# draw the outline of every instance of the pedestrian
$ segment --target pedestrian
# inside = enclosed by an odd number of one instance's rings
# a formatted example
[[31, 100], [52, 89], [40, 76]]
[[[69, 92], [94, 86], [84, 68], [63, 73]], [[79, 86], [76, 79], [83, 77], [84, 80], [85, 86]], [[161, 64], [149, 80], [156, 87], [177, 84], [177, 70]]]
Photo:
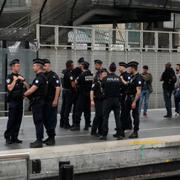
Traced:
[[165, 66], [165, 69], [161, 76], [160, 82], [161, 80], [163, 83], [162, 88], [163, 86], [163, 93], [165, 104], [166, 109], [167, 113], [164, 117], [165, 118], [171, 118], [172, 116], [172, 102], [171, 100], [173, 91], [174, 91], [176, 80], [176, 76], [174, 71], [172, 67], [171, 68], [171, 63], [167, 63]]
[[7, 75], [6, 83], [8, 94], [8, 99], [9, 107], [8, 118], [7, 127], [5, 132], [4, 135], [6, 142], [7, 146], [9, 144], [18, 143], [22, 143], [22, 140], [19, 140], [18, 137], [21, 124], [22, 120], [23, 110], [23, 96], [25, 89], [27, 89], [29, 86], [25, 79], [20, 73], [21, 68], [19, 59], [15, 59], [10, 62], [11, 72], [11, 74]]
[[[126, 106], [127, 104], [125, 102], [127, 94], [127, 85], [123, 84], [122, 85], [120, 95], [121, 111], [120, 116], [120, 120], [122, 124], [123, 132], [126, 130], [131, 130], [132, 128], [132, 121], [131, 117], [130, 112], [127, 112], [126, 110]], [[127, 64], [124, 62], [119, 62], [119, 67], [120, 77], [122, 77], [126, 82], [130, 82], [131, 78], [131, 76], [127, 71]], [[116, 135], [117, 134], [113, 135], [116, 136]]]
[[56, 133], [55, 131], [57, 123], [57, 110], [59, 102], [59, 98], [61, 93], [61, 85], [60, 80], [58, 76], [55, 72], [52, 71], [51, 63], [48, 59], [44, 59], [44, 67], [45, 73], [48, 83], [47, 95], [45, 100], [44, 113], [44, 126], [45, 126], [48, 137], [47, 139], [42, 142], [46, 144], [46, 145], [51, 146], [55, 145], [55, 137]]
[[29, 90], [27, 90], [24, 94], [24, 96], [29, 98], [32, 110], [33, 118], [34, 123], [36, 132], [36, 140], [32, 143], [30, 143], [30, 147], [33, 148], [41, 148], [43, 147], [44, 129], [43, 120], [44, 122], [44, 112], [45, 100], [47, 95], [47, 91], [48, 85], [47, 79], [44, 73], [44, 61], [38, 58], [33, 60], [33, 69], [36, 74], [36, 76], [32, 83], [32, 85]]
[[106, 79], [107, 74], [107, 70], [106, 69], [102, 69], [99, 73], [97, 80], [94, 81], [92, 86], [91, 95], [91, 103], [94, 107], [95, 104], [95, 116], [92, 124], [91, 135], [95, 136], [99, 136], [102, 135], [102, 131], [103, 113], [103, 107], [104, 95], [104, 91], [102, 87], [102, 82], [105, 77]]
[[105, 96], [103, 103], [103, 116], [102, 131], [102, 135], [100, 136], [100, 140], [106, 140], [108, 134], [109, 128], [108, 124], [110, 112], [113, 111], [114, 113], [115, 120], [116, 124], [116, 132], [117, 130], [116, 138], [120, 140], [121, 139], [123, 139], [122, 132], [122, 130], [120, 118], [120, 100], [119, 102], [121, 86], [120, 79], [120, 77], [115, 74], [116, 70], [116, 65], [115, 63], [111, 63], [111, 64], [109, 67], [109, 71], [110, 71], [106, 78], [104, 78], [102, 82], [102, 86], [104, 90], [104, 98]]
[[84, 130], [88, 130], [91, 125], [91, 110], [90, 93], [91, 89], [93, 80], [93, 76], [90, 70], [89, 69], [89, 63], [85, 61], [81, 63], [81, 68], [82, 72], [80, 76], [76, 79], [76, 84], [78, 93], [76, 105], [75, 114], [75, 123], [74, 127], [71, 128], [72, 131], [79, 131], [80, 129], [80, 124], [82, 113], [84, 113], [85, 121], [85, 125]]
[[175, 102], [175, 117], [180, 116], [180, 64], [177, 64], [176, 67], [176, 78], [177, 80], [175, 86], [174, 98]]
[[69, 115], [71, 111], [73, 103], [73, 99], [76, 94], [75, 89], [75, 80], [73, 72], [74, 64], [72, 60], [68, 60], [66, 63], [66, 69], [62, 71], [62, 85], [63, 89], [62, 96], [62, 101], [61, 112], [60, 127], [66, 129], [70, 129], [71, 127], [69, 120]]
[[[142, 71], [143, 71], [141, 75], [143, 80], [143, 83], [141, 95], [139, 106], [139, 114], [141, 114], [141, 112], [142, 104], [143, 106], [143, 114], [144, 117], [147, 117], [147, 113], [149, 104], [149, 99], [150, 95], [153, 91], [152, 87], [152, 83], [153, 79], [151, 73], [148, 72], [148, 68], [149, 69], [147, 65], [144, 65]], [[143, 103], [144, 103], [144, 106], [143, 104]]]
[[143, 81], [141, 76], [138, 72], [138, 65], [139, 63], [135, 61], [132, 61], [128, 63], [129, 71], [130, 75], [131, 73], [131, 78], [130, 82], [125, 81], [121, 76], [121, 78], [122, 82], [128, 86], [126, 100], [125, 99], [126, 107], [126, 113], [124, 113], [129, 115], [129, 112], [132, 112], [133, 124], [134, 124], [133, 131], [129, 137], [130, 138], [138, 138], [139, 124], [140, 123], [139, 116], [139, 102], [141, 94], [141, 92]]

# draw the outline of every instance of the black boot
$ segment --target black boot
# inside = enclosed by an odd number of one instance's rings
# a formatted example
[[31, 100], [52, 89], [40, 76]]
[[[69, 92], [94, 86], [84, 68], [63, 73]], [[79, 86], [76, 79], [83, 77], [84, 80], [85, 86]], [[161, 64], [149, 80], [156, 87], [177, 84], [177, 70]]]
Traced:
[[6, 145], [8, 145], [13, 144], [13, 143], [10, 138], [6, 138]]
[[120, 132], [115, 132], [117, 133], [112, 136], [115, 138], [116, 138], [120, 136], [124, 138], [125, 136], [125, 134], [123, 130]]
[[139, 138], [138, 137], [138, 131], [134, 131], [129, 137], [131, 139]]
[[43, 144], [41, 140], [37, 140], [32, 143], [30, 143], [30, 148], [42, 148], [43, 146]]
[[80, 127], [79, 126], [75, 126], [70, 129], [72, 131], [80, 131]]
[[18, 139], [19, 138], [14, 138], [16, 139], [12, 139], [12, 143], [21, 144], [22, 144], [23, 141]]
[[53, 137], [49, 137], [47, 141], [44, 143], [48, 146], [54, 146], [55, 144], [55, 138]]
[[42, 142], [45, 144], [49, 141], [49, 137], [47, 138]]

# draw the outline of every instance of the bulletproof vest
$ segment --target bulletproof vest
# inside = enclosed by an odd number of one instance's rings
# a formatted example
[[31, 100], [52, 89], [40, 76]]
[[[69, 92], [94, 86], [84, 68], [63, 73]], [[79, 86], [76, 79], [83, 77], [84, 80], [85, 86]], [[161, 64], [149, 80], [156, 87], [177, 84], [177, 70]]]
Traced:
[[105, 95], [104, 90], [102, 86], [102, 81], [99, 80], [95, 82], [98, 87], [96, 91], [94, 91], [95, 99], [104, 99]]
[[36, 91], [32, 94], [32, 98], [35, 98], [40, 100], [44, 100], [47, 95], [48, 87], [48, 82], [46, 77], [44, 73], [41, 73], [36, 76], [39, 76], [41, 77], [41, 82], [42, 80], [41, 84]]
[[92, 87], [93, 78], [93, 74], [88, 70], [84, 72], [80, 75], [80, 78], [83, 80], [81, 82], [78, 86], [79, 91], [82, 92], [90, 92]]
[[53, 77], [58, 75], [55, 75], [57, 74], [53, 72], [53, 71], [49, 71], [51, 72], [45, 73], [48, 83], [47, 92], [46, 101], [50, 102], [53, 101], [55, 95], [55, 91], [56, 91], [54, 86], [52, 85]]
[[139, 78], [141, 76], [138, 72], [136, 75], [132, 76], [127, 88], [127, 93], [130, 95], [135, 95], [137, 91], [136, 88], [136, 84], [137, 78]]
[[[22, 81], [21, 80], [17, 80], [14, 88], [12, 91], [8, 91], [8, 101], [13, 100], [23, 100], [23, 95], [25, 91], [24, 85]], [[13, 76], [16, 76], [13, 74], [11, 74], [13, 80]]]
[[71, 76], [71, 71], [70, 71], [66, 69], [62, 71], [61, 77], [62, 87], [65, 89], [72, 89], [70, 80]]
[[105, 81], [104, 88], [106, 98], [107, 97], [119, 97], [120, 95], [120, 93], [122, 85], [120, 81], [120, 79], [116, 74], [112, 73], [108, 75]]

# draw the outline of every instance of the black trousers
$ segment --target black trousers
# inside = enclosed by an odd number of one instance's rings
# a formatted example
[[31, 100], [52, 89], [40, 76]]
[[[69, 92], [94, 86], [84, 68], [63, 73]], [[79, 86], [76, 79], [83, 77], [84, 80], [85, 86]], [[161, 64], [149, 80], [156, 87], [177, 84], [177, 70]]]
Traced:
[[163, 94], [165, 103], [166, 111], [167, 109], [167, 114], [168, 116], [172, 116], [172, 102], [171, 99], [173, 90], [172, 92], [172, 90], [164, 89], [163, 90]]
[[127, 108], [128, 110], [129, 103], [126, 102], [126, 96], [124, 93], [121, 97], [120, 104], [121, 102], [121, 107], [120, 120], [122, 124], [122, 128], [123, 130], [132, 129], [132, 121], [130, 113], [130, 111], [126, 111]]
[[98, 129], [98, 133], [101, 134], [102, 134], [102, 130], [103, 116], [103, 100], [99, 99], [96, 99], [94, 100], [95, 104], [95, 116], [93, 121], [92, 128], [91, 132], [93, 133], [97, 133], [97, 131]]
[[52, 103], [45, 103], [44, 108], [44, 119], [43, 119], [44, 121], [43, 122], [46, 129], [46, 130], [48, 137], [55, 137], [56, 134], [55, 129], [56, 131], [57, 119], [57, 107], [52, 107]]
[[103, 119], [102, 130], [102, 134], [103, 136], [107, 136], [109, 128], [108, 124], [109, 116], [110, 112], [113, 111], [114, 113], [115, 120], [116, 124], [117, 134], [120, 134], [122, 129], [121, 125], [120, 116], [120, 102], [118, 97], [112, 97], [110, 98], [106, 98], [103, 102]]
[[44, 138], [44, 129], [43, 125], [44, 117], [44, 103], [42, 102], [38, 102], [40, 103], [32, 104], [32, 110], [34, 125], [35, 125], [36, 135], [37, 140], [41, 140], [40, 141]]
[[132, 115], [134, 128], [134, 131], [139, 131], [139, 125], [140, 121], [139, 114], [139, 109], [138, 111], [139, 107], [139, 101], [137, 101], [136, 106], [136, 108], [132, 110], [132, 109], [131, 106], [133, 101], [133, 97], [131, 96], [127, 96], [125, 102], [125, 106], [126, 104], [125, 108], [125, 112], [124, 116], [126, 120], [127, 119], [129, 118], [129, 114], [131, 114], [131, 110], [132, 111]]
[[4, 134], [4, 137], [7, 139], [17, 139], [18, 137], [21, 124], [22, 120], [23, 110], [23, 100], [19, 100], [21, 101], [10, 101], [9, 104], [9, 110], [8, 117], [7, 128]]
[[62, 93], [62, 103], [61, 110], [60, 115], [61, 113], [60, 126], [62, 127], [69, 126], [70, 122], [69, 124], [69, 115], [71, 111], [73, 103], [74, 97], [74, 95], [72, 91], [70, 90], [66, 90], [64, 89]]
[[91, 110], [90, 97], [90, 93], [79, 93], [77, 99], [75, 111], [75, 126], [79, 127], [80, 125], [80, 124], [82, 113], [84, 113], [85, 123], [86, 128], [88, 125], [88, 128], [91, 123]]

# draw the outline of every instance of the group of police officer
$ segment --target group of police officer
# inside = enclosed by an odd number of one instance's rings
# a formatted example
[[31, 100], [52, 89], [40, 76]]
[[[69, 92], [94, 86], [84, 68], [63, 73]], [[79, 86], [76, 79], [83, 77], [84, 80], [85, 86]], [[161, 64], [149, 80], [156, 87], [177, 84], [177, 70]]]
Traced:
[[[61, 88], [60, 80], [56, 73], [51, 70], [51, 62], [47, 59], [33, 59], [33, 69], [36, 75], [36, 76], [31, 85], [27, 83], [25, 78], [20, 74], [20, 63], [19, 59], [15, 59], [11, 61], [10, 65], [12, 73], [8, 75], [6, 81], [7, 85], [9, 108], [7, 128], [4, 134], [5, 139], [7, 145], [15, 143], [22, 143], [22, 140], [19, 140], [18, 137], [20, 127], [22, 119], [23, 105], [23, 100], [26, 96], [30, 101], [30, 107], [32, 111], [33, 117], [36, 133], [36, 140], [30, 144], [30, 148], [39, 148], [43, 147], [43, 143], [49, 146], [55, 145], [55, 130], [57, 122], [57, 109], [59, 101], [60, 94]], [[47, 139], [43, 141], [44, 135], [44, 126], [46, 130], [48, 137]]]
[[[6, 81], [7, 85], [9, 108], [7, 128], [4, 134], [7, 145], [17, 143], [22, 143], [22, 141], [18, 139], [19, 131], [22, 119], [23, 109], [23, 100], [25, 97], [29, 99], [33, 117], [36, 133], [36, 140], [30, 144], [30, 148], [41, 148], [45, 144], [49, 146], [55, 145], [55, 131], [57, 123], [57, 111], [61, 90], [61, 83], [63, 88], [62, 95], [62, 103], [60, 115], [60, 128], [69, 129], [72, 131], [79, 131], [82, 113], [84, 113], [85, 125], [84, 130], [88, 130], [91, 128], [91, 135], [95, 136], [103, 140], [107, 140], [108, 130], [108, 121], [110, 112], [113, 111], [114, 113], [116, 125], [116, 132], [113, 136], [119, 140], [123, 139], [125, 136], [125, 130], [133, 128], [133, 132], [128, 138], [138, 138], [139, 124], [139, 102], [141, 93], [141, 89], [143, 82], [141, 76], [138, 72], [138, 63], [134, 61], [127, 64], [124, 62], [119, 62], [119, 67], [120, 77], [116, 73], [117, 67], [115, 63], [113, 63], [109, 66], [109, 70], [105, 69], [101, 60], [95, 60], [95, 68], [97, 72], [94, 77], [89, 68], [89, 63], [83, 58], [78, 59], [78, 65], [75, 69], [73, 61], [69, 60], [66, 63], [66, 69], [62, 71], [60, 78], [58, 76], [51, 68], [51, 62], [47, 59], [40, 59], [38, 58], [33, 60], [33, 69], [36, 75], [36, 76], [31, 85], [29, 85], [24, 77], [20, 73], [20, 63], [19, 59], [15, 59], [10, 62], [12, 73], [8, 75]], [[95, 116], [91, 127], [91, 110], [91, 105], [95, 107]], [[44, 135], [44, 129], [45, 127], [48, 137], [48, 138], [43, 141]], [[69, 116], [72, 109], [72, 125], [70, 125]], [[132, 126], [132, 117], [133, 119], [134, 126]]]
[[[78, 61], [79, 66], [75, 68], [73, 61], [66, 61], [66, 69], [62, 73], [62, 85], [63, 89], [62, 98], [62, 102], [63, 102], [61, 111], [60, 128], [70, 129], [72, 131], [80, 131], [80, 124], [82, 113], [84, 113], [85, 123], [84, 130], [89, 130], [90, 126], [91, 128], [91, 135], [98, 137], [102, 140], [106, 140], [108, 133], [108, 121], [110, 112], [113, 111], [114, 113], [116, 125], [116, 132], [113, 136], [119, 140], [125, 138], [125, 130], [134, 128], [133, 132], [128, 138], [138, 138], [139, 124], [139, 103], [143, 81], [141, 76], [138, 72], [138, 63], [134, 61], [127, 64], [124, 62], [119, 62], [119, 67], [120, 77], [116, 73], [117, 67], [115, 63], [113, 63], [109, 66], [109, 70], [103, 68], [103, 62], [100, 60], [94, 60], [95, 65], [96, 73], [94, 77], [89, 68], [89, 63], [84, 60], [84, 58], [80, 58]], [[95, 107], [95, 116], [91, 127], [91, 105]], [[69, 115], [71, 111], [73, 106], [72, 120], [72, 125], [70, 125], [69, 119]], [[131, 110], [134, 126], [132, 127]]]

